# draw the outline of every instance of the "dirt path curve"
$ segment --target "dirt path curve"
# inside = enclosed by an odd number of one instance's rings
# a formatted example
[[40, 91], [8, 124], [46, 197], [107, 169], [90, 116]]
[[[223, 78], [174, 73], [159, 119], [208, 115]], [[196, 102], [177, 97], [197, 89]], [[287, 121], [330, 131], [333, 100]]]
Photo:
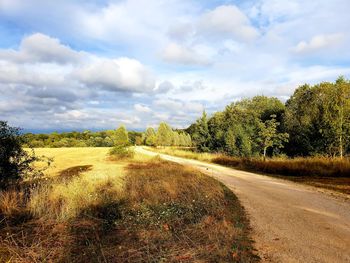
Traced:
[[[343, 199], [337, 199], [306, 186], [283, 180], [247, 172], [240, 171], [208, 163], [160, 154], [163, 159], [191, 166], [197, 168], [221, 181], [231, 189], [238, 197], [248, 213], [253, 231], [253, 237], [256, 242], [256, 247], [261, 257], [263, 262], [335, 262], [350, 262], [350, 201]], [[151, 152], [137, 146], [137, 152], [150, 155], [158, 155], [157, 153]]]

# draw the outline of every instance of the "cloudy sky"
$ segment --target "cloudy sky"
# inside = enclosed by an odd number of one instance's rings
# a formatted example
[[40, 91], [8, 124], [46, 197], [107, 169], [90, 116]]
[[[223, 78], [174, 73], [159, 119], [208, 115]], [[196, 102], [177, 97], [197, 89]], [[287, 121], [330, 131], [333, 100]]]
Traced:
[[88, 129], [97, 130], [114, 128], [123, 123], [130, 129], [140, 130], [167, 120], [173, 127], [184, 128], [195, 120], [205, 108], [209, 112], [223, 109], [225, 105], [240, 98], [258, 95], [276, 96], [284, 101], [298, 85], [323, 81], [333, 81], [340, 75], [350, 78], [350, 15], [350, 4], [348, 0], [243, 0], [239, 1], [147, 0], [90, 0], [86, 1], [10, 0], [0, 0], [0, 119], [30, 131], [79, 130]]

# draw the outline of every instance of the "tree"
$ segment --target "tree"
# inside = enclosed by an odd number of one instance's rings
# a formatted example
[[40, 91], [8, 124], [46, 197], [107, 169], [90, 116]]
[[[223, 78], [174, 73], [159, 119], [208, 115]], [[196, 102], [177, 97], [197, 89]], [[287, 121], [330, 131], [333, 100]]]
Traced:
[[271, 119], [264, 122], [260, 122], [260, 126], [259, 137], [263, 151], [263, 157], [265, 161], [266, 157], [267, 149], [271, 147], [283, 148], [283, 143], [288, 141], [289, 134], [285, 133], [278, 133], [277, 128], [280, 124], [280, 123], [276, 121], [276, 115], [271, 115]]
[[196, 123], [194, 132], [193, 137], [192, 137], [196, 145], [198, 151], [203, 152], [209, 151], [210, 140], [210, 136], [208, 126], [207, 114], [203, 110], [202, 117], [197, 120]]
[[161, 122], [157, 131], [156, 140], [157, 147], [158, 146], [170, 146], [172, 142], [172, 136], [173, 132], [170, 126], [164, 122]]
[[121, 125], [116, 131], [114, 140], [114, 144], [118, 146], [125, 146], [129, 145], [129, 142], [128, 133], [124, 125]]
[[319, 154], [331, 156], [343, 156], [349, 144], [350, 124], [350, 83], [340, 76], [335, 83], [325, 82], [312, 86], [304, 85], [298, 88], [287, 102], [285, 114], [283, 120], [283, 128], [290, 134], [290, 138], [289, 142], [286, 146], [287, 153], [292, 156], [299, 155], [312, 155]]
[[350, 82], [346, 81], [344, 77], [339, 77], [336, 81], [334, 91], [332, 95], [335, 103], [332, 104], [334, 108], [335, 116], [331, 119], [334, 121], [334, 125], [336, 130], [336, 135], [338, 143], [339, 155], [342, 159], [344, 154], [344, 145], [347, 140], [349, 136], [350, 126]]
[[171, 145], [174, 146], [179, 146], [180, 144], [180, 136], [178, 132], [177, 131], [173, 131], [172, 134], [172, 140]]
[[156, 141], [157, 139], [155, 130], [151, 127], [147, 128], [147, 129], [145, 133], [145, 144], [149, 146], [154, 146], [156, 145]]
[[30, 154], [22, 148], [22, 144], [24, 143], [23, 139], [20, 135], [20, 129], [8, 125], [7, 122], [0, 121], [0, 188], [6, 188], [13, 184], [17, 183], [26, 177], [38, 175], [41, 175], [40, 171], [36, 171], [33, 166], [33, 162], [40, 160], [33, 154], [35, 153]]

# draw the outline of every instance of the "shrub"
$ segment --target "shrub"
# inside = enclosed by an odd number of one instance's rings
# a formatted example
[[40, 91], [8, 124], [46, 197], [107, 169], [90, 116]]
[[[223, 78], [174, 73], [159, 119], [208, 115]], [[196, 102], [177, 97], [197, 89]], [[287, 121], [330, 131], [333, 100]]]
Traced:
[[15, 185], [25, 177], [34, 177], [42, 175], [42, 171], [35, 170], [34, 166], [32, 164], [36, 161], [42, 161], [43, 159], [35, 156], [33, 150], [31, 154], [22, 148], [23, 140], [20, 134], [20, 129], [8, 125], [7, 122], [0, 121], [0, 188], [4, 189], [11, 185]]
[[115, 159], [119, 160], [124, 159], [133, 158], [134, 156], [134, 151], [132, 148], [123, 146], [116, 146], [112, 148], [109, 153], [112, 158]]

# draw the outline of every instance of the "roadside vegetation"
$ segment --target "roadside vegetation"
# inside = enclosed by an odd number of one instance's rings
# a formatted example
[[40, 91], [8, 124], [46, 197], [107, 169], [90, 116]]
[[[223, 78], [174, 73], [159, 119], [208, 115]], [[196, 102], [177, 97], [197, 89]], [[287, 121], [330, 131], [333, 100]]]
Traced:
[[[53, 158], [53, 163], [35, 182], [28, 179], [17, 181], [15, 187], [9, 187], [0, 191], [0, 262], [218, 262], [257, 262], [250, 237], [248, 220], [239, 202], [232, 192], [216, 180], [184, 166], [137, 154], [125, 156], [112, 148], [36, 148], [36, 154], [46, 154]], [[126, 144], [117, 148], [130, 149]], [[43, 164], [37, 163], [35, 167]]]
[[248, 158], [234, 157], [222, 154], [196, 152], [195, 149], [167, 147], [160, 148], [148, 147], [146, 149], [151, 151], [183, 158], [192, 159], [221, 165], [247, 171], [256, 172], [268, 175], [279, 177], [297, 182], [305, 183], [314, 186], [324, 188], [347, 194], [350, 194], [350, 158], [344, 158], [311, 157], [305, 158], [270, 158], [266, 159], [256, 158]]

